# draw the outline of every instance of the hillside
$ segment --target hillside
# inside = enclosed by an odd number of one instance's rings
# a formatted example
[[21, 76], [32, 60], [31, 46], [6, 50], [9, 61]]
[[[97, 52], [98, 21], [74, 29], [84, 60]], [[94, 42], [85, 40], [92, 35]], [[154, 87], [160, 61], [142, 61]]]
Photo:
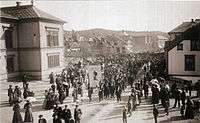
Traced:
[[131, 49], [132, 52], [154, 52], [159, 51], [163, 48], [159, 49], [161, 48], [158, 46], [160, 39], [159, 41], [159, 36], [162, 36], [166, 38], [169, 38], [169, 36], [167, 33], [156, 31], [147, 32], [143, 31], [135, 32], [137, 31], [117, 31], [104, 29], [96, 28], [95, 29], [85, 30], [73, 32], [66, 31], [65, 36], [68, 40], [70, 36], [72, 38], [76, 38], [77, 42], [80, 38], [80, 37], [84, 37], [84, 39], [89, 41], [91, 38], [94, 39], [104, 39], [107, 41], [107, 45], [111, 44], [112, 45], [116, 43], [121, 43], [130, 49]]

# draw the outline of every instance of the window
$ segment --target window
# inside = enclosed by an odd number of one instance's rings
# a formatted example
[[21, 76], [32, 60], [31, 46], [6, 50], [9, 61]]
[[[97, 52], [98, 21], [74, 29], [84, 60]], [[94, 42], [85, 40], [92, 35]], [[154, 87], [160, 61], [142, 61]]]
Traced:
[[195, 71], [195, 55], [185, 55], [185, 71]]
[[191, 51], [200, 51], [200, 40], [192, 40], [191, 43]]
[[122, 52], [125, 53], [126, 53], [126, 51], [125, 47], [122, 47]]
[[58, 32], [60, 30], [51, 28], [46, 28], [47, 38], [47, 46], [53, 47], [54, 46], [59, 46]]
[[183, 50], [183, 44], [178, 44], [177, 46], [177, 50]]
[[8, 49], [13, 48], [12, 37], [12, 31], [10, 30], [5, 30], [5, 36], [6, 48]]
[[7, 72], [10, 73], [14, 72], [14, 57], [12, 57], [8, 56], [7, 61]]
[[118, 47], [116, 49], [118, 54], [120, 52], [120, 48]]
[[48, 67], [50, 68], [60, 66], [60, 64], [59, 55], [49, 55], [48, 58]]

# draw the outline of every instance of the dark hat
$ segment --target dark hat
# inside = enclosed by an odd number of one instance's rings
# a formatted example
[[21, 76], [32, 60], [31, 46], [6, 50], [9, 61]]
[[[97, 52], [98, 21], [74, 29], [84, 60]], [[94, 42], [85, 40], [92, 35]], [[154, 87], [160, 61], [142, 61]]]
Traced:
[[43, 117], [43, 115], [39, 115], [39, 118]]

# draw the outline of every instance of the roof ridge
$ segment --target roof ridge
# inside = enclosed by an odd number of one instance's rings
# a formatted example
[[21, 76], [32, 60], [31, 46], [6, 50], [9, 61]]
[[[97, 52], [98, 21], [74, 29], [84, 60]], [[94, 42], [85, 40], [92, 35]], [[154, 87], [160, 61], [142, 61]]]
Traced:
[[36, 7], [34, 6], [32, 7], [34, 11], [40, 19], [41, 16], [38, 12]]
[[0, 9], [4, 9], [13, 8], [19, 8], [30, 7], [34, 5], [22, 5], [20, 6], [14, 6], [2, 7]]
[[65, 23], [65, 21], [59, 18], [44, 11], [32, 5], [25, 5], [23, 6], [8, 7], [4, 7], [0, 9], [1, 10], [5, 12], [5, 13], [16, 17], [20, 16], [21, 18], [19, 19], [27, 19], [34, 18], [32, 19], [39, 18], [44, 20], [48, 20], [58, 22]]

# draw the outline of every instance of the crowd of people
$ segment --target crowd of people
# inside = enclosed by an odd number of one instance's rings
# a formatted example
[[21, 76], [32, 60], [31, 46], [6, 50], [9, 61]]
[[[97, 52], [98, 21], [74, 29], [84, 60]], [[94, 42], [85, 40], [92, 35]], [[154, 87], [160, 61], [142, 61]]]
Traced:
[[53, 119], [53, 123], [62, 123], [64, 120], [64, 123], [80, 123], [81, 118], [82, 114], [82, 112], [78, 105], [75, 106], [74, 113], [73, 112], [74, 116], [72, 118], [72, 114], [70, 109], [69, 109], [67, 105], [66, 104], [64, 109], [63, 109], [57, 105], [55, 105], [53, 111], [53, 116], [52, 114]]
[[[13, 89], [12, 85], [9, 85], [8, 92], [9, 102], [10, 106], [11, 106], [17, 102], [22, 102], [23, 99], [27, 99], [29, 97], [34, 97], [34, 92], [30, 90], [29, 85], [29, 84], [27, 81], [24, 85], [23, 83], [23, 88], [22, 90], [17, 84], [14, 89]], [[23, 98], [22, 95], [22, 93], [23, 94]], [[22, 92], [23, 89], [23, 93]]]
[[[96, 61], [101, 67], [101, 73], [97, 73], [97, 71], [93, 70], [93, 77], [90, 77], [83, 63], [80, 62], [76, 64], [67, 67], [59, 74], [51, 72], [49, 76], [50, 88], [47, 90], [45, 90], [45, 98], [43, 102], [42, 108], [48, 110], [53, 109], [53, 123], [62, 123], [63, 120], [66, 123], [80, 123], [82, 112], [80, 108], [76, 105], [74, 112], [74, 118], [70, 110], [66, 104], [64, 109], [57, 105], [63, 104], [65, 99], [70, 96], [74, 97], [73, 98], [73, 102], [76, 102], [78, 98], [78, 95], [83, 96], [83, 85], [87, 86], [88, 92], [88, 96], [90, 103], [93, 99], [92, 96], [95, 88], [97, 91], [99, 102], [103, 100], [114, 99], [118, 100], [116, 102], [122, 101], [122, 94], [128, 86], [131, 88], [130, 95], [128, 96], [128, 100], [122, 111], [123, 115], [123, 123], [127, 123], [127, 115], [131, 116], [133, 111], [135, 111], [138, 105], [140, 105], [142, 98], [147, 99], [151, 99], [151, 103], [153, 104], [153, 115], [156, 123], [159, 112], [157, 105], [161, 104], [167, 116], [168, 114], [169, 116], [170, 98], [174, 98], [175, 100], [173, 107], [174, 109], [178, 105], [180, 112], [181, 116], [187, 119], [193, 119], [195, 112], [194, 113], [195, 107], [191, 98], [191, 93], [192, 89], [189, 83], [187, 87], [179, 86], [175, 83], [172, 86], [167, 82], [165, 80], [151, 74], [150, 67], [149, 65], [144, 65], [145, 62], [137, 61], [134, 57], [130, 56], [122, 57], [123, 56], [117, 57], [100, 58]], [[11, 84], [8, 90], [9, 102], [11, 106], [14, 105], [13, 108], [14, 113], [13, 118], [13, 123], [21, 123], [22, 119], [20, 112], [20, 108], [19, 104], [22, 98], [22, 91], [17, 85], [13, 91]], [[24, 107], [25, 111], [25, 115], [24, 122], [33, 122], [33, 118], [31, 108], [31, 104], [28, 100]], [[29, 89], [29, 85], [24, 75], [23, 84], [23, 98], [25, 99], [30, 96], [34, 96], [34, 93]], [[43, 115], [39, 115], [38, 123], [45, 123], [47, 122]], [[99, 82], [95, 87], [91, 87], [91, 80], [87, 80], [90, 78], [94, 78], [92, 79]], [[143, 80], [141, 77], [136, 77], [141, 68], [142, 68], [144, 76]], [[97, 79], [97, 74], [101, 74], [101, 79]], [[150, 97], [149, 92], [150, 88], [152, 93], [151, 98]], [[188, 96], [186, 96], [186, 91], [190, 92]], [[156, 82], [151, 80], [157, 80]], [[70, 91], [71, 88], [72, 94]]]

